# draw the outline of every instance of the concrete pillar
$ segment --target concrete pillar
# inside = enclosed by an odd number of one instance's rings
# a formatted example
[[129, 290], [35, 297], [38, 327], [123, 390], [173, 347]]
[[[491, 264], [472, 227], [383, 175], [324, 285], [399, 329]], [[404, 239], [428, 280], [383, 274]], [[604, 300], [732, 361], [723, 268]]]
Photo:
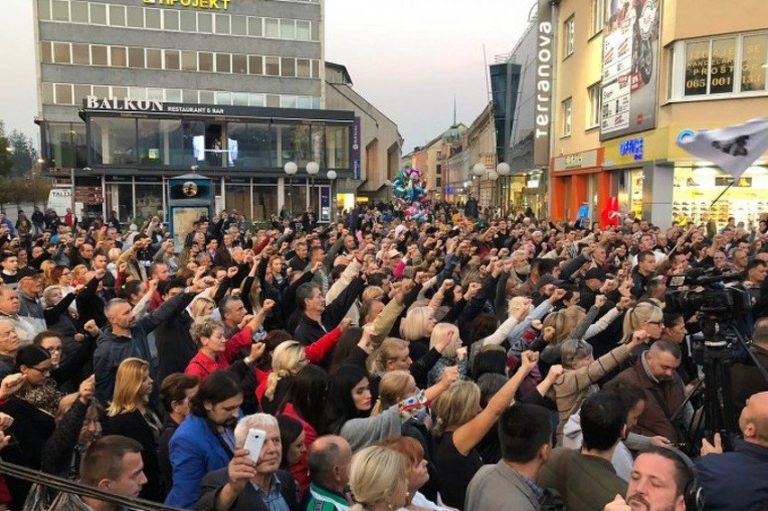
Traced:
[[648, 220], [663, 229], [668, 228], [672, 222], [672, 208], [674, 167], [670, 166], [662, 166], [651, 163], [644, 166], [643, 205], [643, 218]]

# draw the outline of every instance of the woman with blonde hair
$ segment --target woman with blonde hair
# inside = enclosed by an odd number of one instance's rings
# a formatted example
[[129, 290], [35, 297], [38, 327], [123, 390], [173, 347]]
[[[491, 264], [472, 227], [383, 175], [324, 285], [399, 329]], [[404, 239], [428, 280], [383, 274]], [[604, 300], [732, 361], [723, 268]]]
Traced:
[[310, 363], [319, 364], [334, 347], [351, 323], [350, 318], [344, 318], [338, 326], [316, 341], [308, 346], [301, 345], [298, 341], [292, 340], [284, 341], [274, 348], [271, 354], [272, 360], [272, 366], [266, 378], [261, 381], [256, 390], [256, 395], [263, 407], [277, 406], [279, 404], [275, 398], [280, 380], [289, 376], [294, 375]]
[[84, 285], [86, 282], [86, 275], [88, 272], [88, 267], [84, 264], [79, 264], [72, 269], [72, 286], [76, 287], [79, 285]]
[[211, 316], [216, 307], [215, 301], [213, 299], [206, 297], [197, 297], [190, 306], [190, 316], [195, 319]]
[[458, 381], [432, 402], [432, 409], [438, 418], [434, 433], [439, 437], [434, 456], [438, 477], [438, 488], [445, 504], [460, 509], [464, 506], [466, 488], [473, 477], [483, 464], [477, 446], [495, 424], [502, 413], [512, 402], [521, 383], [538, 362], [538, 354], [530, 351], [522, 353], [520, 367], [514, 375], [489, 401], [483, 410], [480, 405], [481, 392], [476, 383], [468, 381]]
[[407, 461], [404, 455], [392, 449], [379, 446], [373, 446], [363, 449], [354, 455], [351, 463], [349, 484], [355, 503], [349, 511], [388, 511], [397, 510], [406, 506], [408, 498], [408, 488]]
[[[462, 340], [461, 340], [458, 327], [454, 324], [450, 323], [438, 323], [432, 331], [430, 338], [430, 348], [435, 348], [439, 346], [445, 345], [441, 351], [441, 357], [428, 372], [427, 385], [430, 386], [439, 380], [445, 367], [457, 365], [459, 372], [459, 378], [462, 379], [466, 377], [468, 370], [467, 349], [462, 347]], [[449, 340], [445, 343], [445, 338]]]
[[56, 267], [56, 263], [49, 259], [44, 261], [40, 265], [40, 270], [43, 270], [44, 287], [48, 287], [52, 285], [56, 285], [59, 283], [54, 281], [52, 273]]
[[401, 338], [409, 342], [409, 347], [410, 355], [413, 360], [418, 360], [425, 356], [429, 350], [429, 337], [436, 323], [433, 309], [427, 306], [420, 306], [416, 307], [412, 307], [401, 322], [400, 327]]
[[158, 457], [158, 443], [162, 428], [162, 423], [155, 412], [150, 408], [149, 402], [153, 387], [153, 381], [150, 376], [148, 362], [138, 358], [127, 358], [119, 365], [116, 376], [113, 398], [107, 410], [107, 416], [104, 426], [104, 435], [122, 435], [135, 440], [142, 445], [142, 457], [147, 483], [143, 486], [139, 497], [157, 502], [162, 501], [163, 497], [160, 482], [160, 475]]
[[639, 301], [635, 306], [628, 310], [624, 318], [623, 329], [623, 337], [622, 342], [626, 343], [630, 341], [634, 332], [641, 330], [647, 333], [650, 342], [660, 339], [663, 332], [663, 310], [657, 301], [652, 299]]

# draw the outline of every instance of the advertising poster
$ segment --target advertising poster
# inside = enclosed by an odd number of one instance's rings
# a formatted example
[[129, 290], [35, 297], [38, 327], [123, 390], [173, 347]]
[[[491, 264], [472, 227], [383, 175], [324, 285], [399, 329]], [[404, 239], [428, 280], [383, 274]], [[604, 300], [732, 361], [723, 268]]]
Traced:
[[654, 128], [657, 88], [660, 0], [609, 0], [607, 7], [607, 23], [604, 29], [601, 98], [601, 140], [610, 139]]

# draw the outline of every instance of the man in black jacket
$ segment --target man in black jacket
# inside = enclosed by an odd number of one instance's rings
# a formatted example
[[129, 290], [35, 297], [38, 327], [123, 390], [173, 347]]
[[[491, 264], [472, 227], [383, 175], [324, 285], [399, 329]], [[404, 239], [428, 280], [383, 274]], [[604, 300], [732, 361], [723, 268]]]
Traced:
[[314, 342], [338, 325], [347, 313], [363, 290], [365, 285], [362, 278], [356, 277], [339, 295], [336, 299], [326, 306], [324, 296], [319, 286], [313, 283], [307, 283], [300, 285], [296, 292], [296, 299], [301, 311], [301, 315], [297, 326], [294, 332], [294, 338], [305, 346]]
[[[270, 509], [288, 509], [292, 511], [298, 511], [299, 507], [296, 484], [290, 473], [278, 470], [282, 460], [282, 447], [279, 426], [275, 418], [267, 414], [254, 414], [242, 418], [235, 429], [235, 443], [238, 449], [228, 467], [211, 472], [204, 477], [201, 486], [201, 497], [194, 508], [199, 511], [266, 511]], [[266, 433], [262, 449], [258, 455], [258, 463], [253, 462], [244, 446], [249, 432], [253, 428], [262, 430]]]
[[[197, 353], [198, 347], [190, 334], [190, 328], [194, 321], [185, 307], [183, 310], [158, 326], [154, 333], [158, 355], [158, 381], [162, 382], [168, 375], [179, 372], [183, 373], [189, 362]], [[159, 284], [158, 290], [164, 303], [179, 294], [185, 289], [183, 280], [172, 279]]]

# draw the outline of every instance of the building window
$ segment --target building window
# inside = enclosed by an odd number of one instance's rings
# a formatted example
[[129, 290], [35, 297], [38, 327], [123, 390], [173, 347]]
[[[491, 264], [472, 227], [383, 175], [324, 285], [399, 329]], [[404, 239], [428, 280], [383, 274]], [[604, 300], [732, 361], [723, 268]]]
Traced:
[[107, 25], [107, 15], [106, 4], [89, 3], [90, 15], [90, 23], [94, 25]]
[[214, 72], [213, 59], [213, 54], [205, 52], [198, 52], [198, 70], [205, 72]]
[[164, 68], [168, 70], [179, 70], [181, 62], [180, 61], [180, 52], [177, 50], [164, 50]]
[[272, 38], [279, 38], [280, 34], [279, 20], [272, 18], [265, 18], [265, 37]]
[[232, 56], [232, 72], [239, 74], [248, 74], [248, 60], [246, 55], [236, 55], [238, 54]]
[[69, 21], [69, 4], [68, 0], [52, 0], [52, 19], [56, 21]]
[[309, 21], [297, 20], [296, 25], [296, 39], [303, 41], [309, 41], [311, 37], [311, 25]]
[[263, 22], [263, 18], [257, 17], [248, 17], [248, 35], [255, 37], [261, 37], [263, 32], [263, 28], [262, 26]]
[[300, 78], [310, 78], [310, 59], [297, 59], [297, 76]]
[[117, 5], [109, 5], [109, 26], [126, 27], [126, 13], [125, 6]]
[[128, 63], [127, 54], [127, 50], [125, 47], [112, 46], [110, 49], [110, 62], [112, 67], [127, 67]]
[[265, 57], [265, 74], [269, 76], [280, 76], [280, 57]]
[[292, 58], [281, 58], [282, 70], [282, 76], [289, 77], [296, 77], [296, 59]]
[[73, 43], [72, 46], [72, 52], [73, 56], [72, 63], [79, 65], [90, 65], [90, 50], [89, 45], [85, 44]]
[[224, 53], [216, 53], [216, 72], [221, 73], [231, 73], [231, 55]]
[[53, 63], [52, 48], [52, 43], [44, 41], [40, 42], [41, 54], [41, 59], [42, 63], [48, 64]]
[[51, 7], [50, 0], [38, 0], [38, 14], [39, 18], [43, 20], [47, 20], [51, 19]]
[[129, 58], [129, 67], [136, 69], [141, 69], [145, 68], [145, 53], [144, 48], [129, 48], [128, 52]]
[[243, 36], [248, 35], [248, 18], [245, 16], [236, 16], [231, 17], [231, 31], [232, 35]]
[[591, 30], [591, 35], [595, 35], [602, 31], [604, 24], [606, 8], [605, 0], [591, 0], [591, 19], [592, 23]]
[[84, 1], [71, 1], [71, 21], [74, 23], [89, 23], [88, 3]]
[[156, 49], [146, 49], [146, 64], [147, 68], [152, 69], [162, 69], [163, 65], [162, 50]]
[[181, 69], [184, 71], [195, 71], [198, 69], [197, 62], [197, 54], [193, 51], [181, 51]]
[[69, 105], [73, 104], [72, 84], [55, 84], [54, 88], [55, 92], [55, 103], [63, 105]]
[[320, 67], [319, 65], [320, 61], [318, 60], [312, 60], [311, 64], [312, 66], [312, 78], [319, 78], [320, 76]]
[[217, 14], [215, 17], [215, 21], [216, 25], [215, 29], [217, 34], [229, 35], [231, 31], [230, 20], [230, 16], [226, 14]]
[[97, 45], [91, 45], [91, 65], [98, 66], [108, 66], [108, 50], [107, 46]]
[[254, 56], [252, 55], [248, 57], [249, 65], [249, 74], [254, 75], [264, 75], [263, 64], [263, 57], [259, 56]]
[[562, 128], [562, 136], [570, 136], [572, 131], [572, 98], [568, 98], [562, 102], [562, 117], [563, 121]]
[[162, 29], [162, 11], [158, 9], [145, 9], [145, 16], [146, 28], [159, 30]]
[[144, 28], [144, 19], [143, 10], [141, 7], [129, 6], [127, 9], [127, 26], [133, 28]]
[[575, 16], [572, 16], [566, 20], [564, 24], [563, 35], [563, 48], [564, 58], [569, 56], [574, 53], [575, 39]]
[[600, 106], [601, 102], [601, 93], [600, 82], [588, 87], [587, 91], [588, 103], [586, 125], [588, 129], [599, 127], [601, 110]]
[[671, 99], [703, 99], [744, 95], [766, 94], [766, 74], [768, 70], [768, 33], [759, 33], [677, 42], [673, 48], [673, 76], [671, 90]]
[[137, 146], [136, 119], [106, 118], [95, 117], [91, 119], [92, 141], [92, 150], [91, 161], [98, 164], [113, 165], [124, 165], [137, 163]]
[[164, 30], [169, 31], [178, 31], [180, 28], [180, 11], [176, 10], [169, 9], [165, 9], [162, 11], [163, 15], [163, 26]]
[[198, 13], [198, 33], [213, 33], [213, 18], [212, 14], [208, 13]]
[[42, 100], [43, 104], [55, 104], [54, 93], [54, 88], [53, 84], [49, 83], [42, 83]]
[[53, 43], [53, 51], [54, 63], [61, 64], [70, 64], [72, 59], [71, 52], [70, 43]]
[[180, 11], [180, 23], [181, 31], [190, 32], [197, 32], [197, 19], [195, 11]]
[[283, 39], [292, 40], [296, 39], [296, 30], [295, 21], [290, 19], [280, 19], [280, 37]]

